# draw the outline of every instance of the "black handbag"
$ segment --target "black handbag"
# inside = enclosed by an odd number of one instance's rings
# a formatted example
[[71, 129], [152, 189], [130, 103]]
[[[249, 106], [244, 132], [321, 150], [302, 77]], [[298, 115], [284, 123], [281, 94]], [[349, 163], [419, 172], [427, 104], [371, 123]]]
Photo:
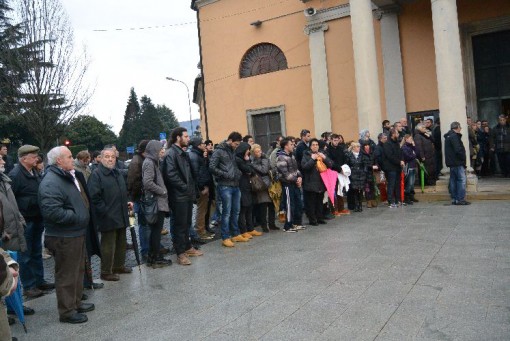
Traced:
[[[157, 223], [158, 217], [158, 206], [157, 197], [153, 193], [145, 191], [143, 187], [143, 181], [142, 186], [141, 206], [141, 210], [146, 220], [147, 224], [152, 225]], [[157, 180], [157, 173], [156, 166], [154, 166], [155, 170], [155, 174], [154, 181], [155, 183]]]
[[257, 174], [253, 175], [250, 180], [251, 184], [252, 191], [256, 192], [260, 192], [268, 189], [268, 187], [261, 177]]

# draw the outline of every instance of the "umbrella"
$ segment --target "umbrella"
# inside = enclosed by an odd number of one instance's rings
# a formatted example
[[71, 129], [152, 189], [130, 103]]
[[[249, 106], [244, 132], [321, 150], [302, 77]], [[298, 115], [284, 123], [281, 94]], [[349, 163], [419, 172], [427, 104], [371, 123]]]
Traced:
[[420, 170], [420, 181], [421, 189], [422, 193], [424, 193], [425, 181], [425, 174], [429, 175], [428, 174], [427, 171], [426, 171], [424, 163], [419, 162]]
[[130, 230], [133, 248], [133, 249], [138, 266], [140, 274], [141, 274], [141, 263], [139, 254], [139, 250], [137, 238], [135, 229], [134, 225], [131, 225], [129, 228]]
[[[18, 279], [17, 287], [14, 293], [9, 296], [5, 297], [5, 302], [8, 307], [15, 312], [20, 322], [23, 326], [25, 333], [27, 333], [27, 331], [23, 309], [23, 300], [21, 290], [21, 284]], [[17, 252], [7, 251], [13, 260], [17, 261]]]
[[402, 169], [400, 180], [400, 182], [401, 202], [404, 202], [405, 188], [405, 174], [403, 170]]
[[272, 181], [270, 187], [269, 185], [268, 192], [270, 197], [275, 207], [275, 209], [279, 211], [281, 198], [282, 194], [282, 187], [280, 182], [278, 181]]
[[336, 183], [338, 179], [338, 174], [335, 170], [328, 169], [325, 171], [320, 173], [323, 182], [325, 186], [328, 193], [328, 195], [332, 203], [336, 202], [335, 201], [335, 189]]

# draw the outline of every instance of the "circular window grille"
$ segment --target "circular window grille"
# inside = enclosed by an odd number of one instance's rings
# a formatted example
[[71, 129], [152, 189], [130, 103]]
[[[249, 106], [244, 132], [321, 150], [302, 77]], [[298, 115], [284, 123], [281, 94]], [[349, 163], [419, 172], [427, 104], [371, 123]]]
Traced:
[[287, 69], [287, 61], [283, 51], [273, 44], [263, 43], [254, 46], [247, 51], [242, 60], [240, 67], [240, 77], [245, 78], [258, 75], [277, 71]]

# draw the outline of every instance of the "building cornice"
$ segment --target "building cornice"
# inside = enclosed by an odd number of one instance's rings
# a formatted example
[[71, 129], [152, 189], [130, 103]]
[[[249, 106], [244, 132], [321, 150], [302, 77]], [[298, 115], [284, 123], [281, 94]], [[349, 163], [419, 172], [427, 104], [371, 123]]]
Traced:
[[199, 9], [203, 7], [214, 3], [219, 1], [221, 0], [196, 0], [194, 4], [195, 5], [197, 9]]
[[307, 25], [305, 31], [308, 27], [312, 27], [325, 22], [345, 17], [350, 16], [350, 8], [349, 4], [342, 5], [333, 7], [325, 9], [318, 10], [316, 14], [312, 16], [307, 17]]

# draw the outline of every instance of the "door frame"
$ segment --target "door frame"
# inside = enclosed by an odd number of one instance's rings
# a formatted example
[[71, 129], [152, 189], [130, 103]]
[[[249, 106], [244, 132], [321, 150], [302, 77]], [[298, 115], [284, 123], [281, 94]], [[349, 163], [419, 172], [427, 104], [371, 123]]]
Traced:
[[497, 32], [506, 30], [510, 30], [510, 16], [505, 16], [503, 17], [493, 18], [460, 25], [461, 47], [462, 47], [464, 80], [465, 86], [466, 106], [467, 116], [470, 116], [474, 120], [478, 119], [478, 103], [476, 91], [475, 69], [474, 62], [472, 41], [472, 37], [478, 35]]
[[286, 136], [285, 115], [285, 105], [281, 105], [279, 106], [262, 108], [258, 109], [250, 109], [246, 110], [248, 134], [254, 135], [253, 122], [253, 116], [259, 115], [278, 112], [280, 114], [281, 134], [282, 136]]

